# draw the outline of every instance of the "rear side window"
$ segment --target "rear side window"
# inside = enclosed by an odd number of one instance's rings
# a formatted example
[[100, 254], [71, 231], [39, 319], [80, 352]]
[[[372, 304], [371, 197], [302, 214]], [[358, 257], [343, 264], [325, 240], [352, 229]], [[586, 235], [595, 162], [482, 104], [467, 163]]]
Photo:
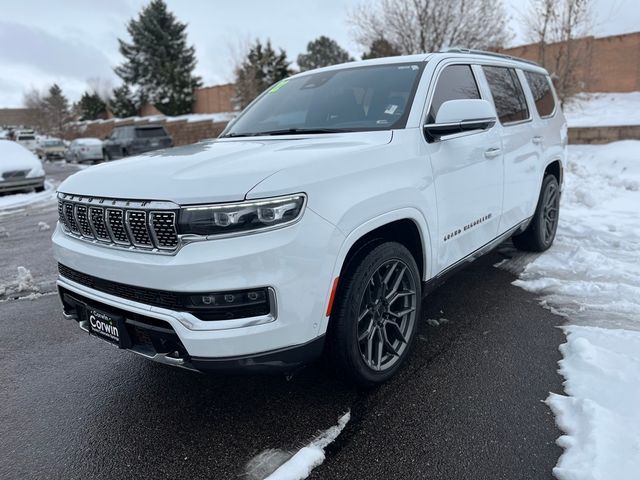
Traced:
[[491, 90], [494, 102], [499, 119], [502, 124], [506, 124], [525, 120], [529, 118], [529, 113], [524, 93], [520, 82], [514, 69], [505, 67], [483, 66], [484, 72]]
[[536, 108], [540, 117], [549, 117], [554, 113], [555, 107], [555, 100], [553, 95], [549, 78], [545, 75], [533, 72], [525, 71], [525, 77], [530, 88], [535, 102]]
[[434, 123], [438, 110], [443, 103], [450, 100], [465, 99], [480, 99], [479, 91], [470, 66], [468, 65], [451, 65], [446, 67], [441, 73], [437, 82], [430, 108], [427, 123]]
[[149, 128], [139, 128], [135, 130], [135, 136], [138, 138], [144, 138], [159, 137], [166, 136], [166, 133], [163, 127], [153, 127]]

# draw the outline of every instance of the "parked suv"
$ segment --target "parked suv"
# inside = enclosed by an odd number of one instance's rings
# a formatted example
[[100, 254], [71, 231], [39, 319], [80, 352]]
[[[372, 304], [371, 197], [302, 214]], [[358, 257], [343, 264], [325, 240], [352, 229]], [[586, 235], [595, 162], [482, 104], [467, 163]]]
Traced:
[[52, 240], [60, 274], [58, 284], [65, 317], [78, 322], [82, 329], [115, 345], [163, 363], [201, 371], [293, 369], [326, 353], [341, 373], [360, 385], [376, 385], [394, 374], [406, 358], [415, 339], [422, 297], [453, 271], [510, 237], [517, 248], [539, 252], [551, 247], [556, 231], [568, 130], [547, 72], [538, 65], [509, 57], [463, 49], [437, 53], [363, 61], [304, 72], [275, 84], [254, 101], [217, 139], [76, 173], [59, 186], [59, 223]]
[[116, 159], [173, 146], [173, 141], [162, 125], [135, 125], [115, 127], [110, 136], [103, 141], [104, 159], [109, 160]]

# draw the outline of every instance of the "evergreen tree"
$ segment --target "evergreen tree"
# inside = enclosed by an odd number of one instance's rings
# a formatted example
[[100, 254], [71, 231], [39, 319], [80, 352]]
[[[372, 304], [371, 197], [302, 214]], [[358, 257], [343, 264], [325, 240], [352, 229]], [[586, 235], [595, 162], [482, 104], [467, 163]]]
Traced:
[[129, 117], [137, 115], [139, 109], [135, 101], [132, 93], [129, 87], [125, 83], [123, 85], [114, 89], [109, 105], [109, 109], [115, 117], [122, 118]]
[[264, 47], [258, 39], [255, 44], [251, 47], [245, 59], [242, 63], [236, 70], [235, 74], [236, 102], [240, 108], [244, 108], [257, 96], [271, 85], [291, 75], [292, 71], [289, 67], [290, 63], [287, 59], [285, 51], [281, 49], [277, 54], [272, 47], [269, 39]]
[[119, 39], [119, 51], [125, 58], [125, 63], [115, 68], [115, 72], [122, 78], [125, 83], [135, 88], [138, 101], [146, 100], [153, 104], [158, 110], [167, 115], [179, 115], [191, 112], [194, 99], [194, 89], [201, 85], [200, 77], [192, 75], [196, 65], [195, 48], [187, 45], [186, 24], [178, 21], [173, 13], [169, 12], [163, 0], [153, 0], [143, 8], [137, 19], [131, 19], [127, 26], [127, 30], [131, 38], [131, 44]]
[[397, 56], [401, 54], [398, 48], [383, 37], [380, 37], [372, 42], [370, 46], [369, 52], [364, 53], [362, 57], [363, 60], [377, 58], [388, 57], [393, 56]]
[[307, 44], [307, 53], [299, 54], [296, 60], [301, 71], [309, 70], [332, 65], [353, 61], [348, 52], [343, 49], [333, 40], [325, 36], [321, 36]]
[[88, 93], [90, 92], [85, 92], [78, 102], [75, 109], [78, 113], [80, 117], [80, 120], [95, 120], [106, 116], [107, 105], [96, 92]]
[[69, 102], [58, 85], [54, 83], [50, 88], [47, 95], [43, 99], [43, 112], [46, 118], [46, 122], [48, 129], [54, 132], [61, 132], [65, 123], [68, 119], [70, 114], [69, 107]]

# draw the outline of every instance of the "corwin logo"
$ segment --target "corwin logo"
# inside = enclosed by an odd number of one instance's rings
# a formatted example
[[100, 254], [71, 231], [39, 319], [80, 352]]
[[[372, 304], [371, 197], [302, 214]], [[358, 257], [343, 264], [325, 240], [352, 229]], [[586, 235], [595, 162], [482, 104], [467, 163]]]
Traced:
[[119, 333], [117, 327], [111, 324], [111, 321], [108, 317], [100, 315], [98, 312], [95, 312], [90, 315], [89, 319], [92, 329], [105, 335], [115, 340], [119, 340]]

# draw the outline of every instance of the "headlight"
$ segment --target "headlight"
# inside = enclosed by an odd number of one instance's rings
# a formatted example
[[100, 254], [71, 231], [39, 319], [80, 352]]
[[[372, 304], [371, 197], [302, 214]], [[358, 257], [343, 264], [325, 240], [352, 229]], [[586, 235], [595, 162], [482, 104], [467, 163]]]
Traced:
[[184, 207], [180, 210], [179, 221], [179, 230], [181, 234], [214, 235], [236, 235], [259, 230], [279, 228], [295, 222], [301, 217], [306, 203], [306, 195], [301, 194], [234, 203]]

